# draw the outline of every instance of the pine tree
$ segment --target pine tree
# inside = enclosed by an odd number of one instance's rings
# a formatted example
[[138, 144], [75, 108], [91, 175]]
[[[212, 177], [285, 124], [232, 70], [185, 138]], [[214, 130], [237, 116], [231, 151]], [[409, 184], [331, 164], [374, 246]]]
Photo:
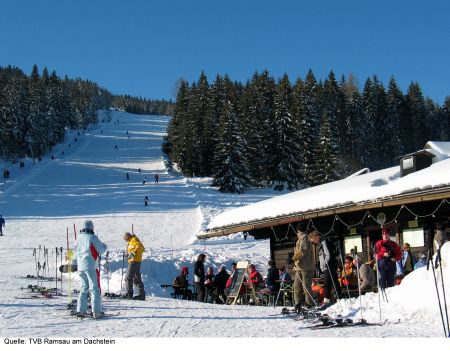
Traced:
[[246, 189], [250, 187], [250, 179], [247, 172], [248, 168], [246, 156], [243, 152], [244, 148], [238, 122], [238, 97], [236, 93], [236, 87], [225, 75], [224, 83], [226, 94], [226, 101], [220, 117], [219, 132], [219, 138], [216, 155], [216, 173], [213, 180], [213, 185], [218, 187], [219, 191], [226, 192], [243, 193]]
[[406, 138], [409, 128], [404, 117], [405, 111], [405, 101], [404, 96], [397, 84], [395, 78], [391, 77], [388, 87], [387, 96], [387, 127], [390, 135], [386, 143], [388, 143], [393, 156], [397, 157], [405, 154], [402, 140]]
[[410, 136], [406, 140], [407, 152], [412, 152], [421, 149], [427, 141], [427, 137], [428, 133], [426, 119], [427, 121], [427, 111], [424, 98], [420, 87], [418, 83], [412, 82], [409, 87], [406, 98], [406, 102], [407, 112], [411, 120], [411, 125]]
[[296, 189], [300, 186], [299, 181], [300, 177], [299, 150], [296, 137], [296, 131], [294, 121], [291, 113], [292, 95], [292, 89], [287, 75], [285, 74], [278, 83], [274, 99], [274, 118], [272, 122], [270, 143], [272, 146], [271, 171], [272, 175], [272, 180], [275, 190], [282, 190], [286, 188], [290, 190]]
[[317, 154], [319, 134], [319, 114], [320, 108], [319, 99], [320, 89], [312, 71], [313, 70], [309, 70], [304, 82], [302, 91], [299, 97], [300, 101], [296, 102], [298, 106], [297, 110], [298, 116], [296, 116], [299, 126], [301, 138], [299, 141], [301, 151], [300, 155], [301, 173], [304, 180], [307, 184], [312, 185], [318, 184], [317, 173], [318, 158]]
[[320, 131], [320, 137], [317, 154], [318, 156], [318, 166], [319, 170], [317, 178], [317, 183], [327, 183], [335, 180], [339, 178], [337, 172], [338, 159], [337, 144], [334, 138], [335, 138], [333, 134], [330, 121], [326, 112], [324, 112], [321, 120]]

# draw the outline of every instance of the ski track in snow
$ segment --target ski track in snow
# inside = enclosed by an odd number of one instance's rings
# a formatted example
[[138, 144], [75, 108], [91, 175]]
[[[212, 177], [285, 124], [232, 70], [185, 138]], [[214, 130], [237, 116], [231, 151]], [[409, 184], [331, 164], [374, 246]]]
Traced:
[[[6, 219], [5, 236], [0, 238], [0, 283], [3, 289], [0, 298], [0, 337], [100, 337], [244, 337], [332, 337], [369, 336], [440, 337], [442, 333], [430, 272], [414, 272], [398, 287], [386, 290], [390, 303], [382, 302], [383, 320], [390, 322], [382, 327], [375, 326], [312, 330], [306, 328], [310, 323], [279, 314], [282, 307], [227, 306], [175, 300], [159, 284], [170, 284], [182, 266], [187, 265], [193, 272], [192, 265], [199, 253], [207, 252], [206, 266], [211, 266], [216, 270], [222, 263], [230, 267], [232, 261], [251, 260], [264, 275], [269, 254], [269, 241], [244, 240], [240, 234], [203, 241], [195, 240], [195, 234], [205, 228], [213, 216], [224, 210], [269, 198], [281, 193], [266, 189], [254, 189], [243, 195], [221, 194], [209, 185], [210, 179], [204, 178], [186, 179], [175, 171], [168, 173], [160, 147], [169, 119], [158, 116], [139, 116], [113, 111], [111, 123], [102, 123], [77, 137], [75, 132], [68, 133], [65, 143], [54, 148], [55, 160], [50, 160], [49, 155], [34, 166], [27, 160], [24, 170], [10, 164], [11, 180], [5, 184], [0, 183], [0, 211]], [[147, 301], [103, 299], [104, 310], [121, 314], [100, 320], [77, 320], [70, 317], [66, 306], [71, 297], [65, 296], [48, 299], [17, 299], [18, 296], [30, 296], [23, 288], [37, 282], [24, 276], [37, 273], [33, 248], [43, 263], [43, 246], [49, 249], [49, 275], [53, 278], [56, 266], [53, 248], [66, 246], [66, 231], [68, 227], [71, 247], [74, 241], [73, 224], [79, 231], [86, 217], [94, 221], [96, 233], [109, 246], [109, 278], [102, 263], [102, 291], [120, 293], [122, 276], [122, 254], [126, 246], [121, 234], [133, 228], [146, 247], [142, 269], [147, 296]], [[360, 317], [359, 301], [346, 299], [327, 310], [330, 315], [342, 314], [356, 320]], [[378, 294], [366, 294], [363, 298], [364, 318], [371, 322], [379, 322]], [[429, 301], [417, 309], [417, 295], [406, 298], [414, 290], [422, 290]], [[62, 284], [64, 295], [68, 294], [69, 280], [65, 273]], [[160, 175], [160, 184], [153, 184], [155, 171]], [[77, 276], [73, 273], [72, 288], [78, 288]], [[54, 287], [56, 282], [42, 282], [43, 286]], [[144, 207], [144, 196], [149, 196], [149, 207]], [[418, 280], [427, 282], [418, 289]], [[128, 182], [125, 177], [127, 171], [131, 175]], [[142, 183], [146, 175], [147, 185]]]

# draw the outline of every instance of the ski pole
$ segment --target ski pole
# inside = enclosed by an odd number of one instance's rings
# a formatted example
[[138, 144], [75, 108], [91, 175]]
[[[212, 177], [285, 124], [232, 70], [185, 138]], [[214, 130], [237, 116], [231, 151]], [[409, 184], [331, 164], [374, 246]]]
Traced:
[[444, 277], [442, 270], [442, 261], [440, 247], [437, 252], [437, 255], [436, 262], [439, 261], [439, 265], [441, 276], [441, 280], [443, 295], [444, 306], [445, 310], [447, 326], [448, 337], [450, 338], [450, 327], [448, 314], [446, 297], [445, 290], [445, 286], [443, 277]]
[[123, 252], [122, 257], [122, 262], [121, 277], [121, 294], [123, 290], [123, 276], [124, 266], [125, 252]]
[[307, 293], [311, 299], [315, 307], [318, 307], [316, 301], [315, 303], [314, 299], [309, 291], [310, 290], [306, 288], [306, 285], [303, 280], [300, 276], [299, 272], [297, 271], [296, 270], [296, 275], [300, 280], [302, 284], [303, 288]]
[[[338, 245], [340, 261], [341, 261], [342, 268], [344, 273], [344, 277], [347, 282], [348, 280], [346, 274], [345, 267], [343, 259], [342, 254], [340, 247], [340, 245]], [[347, 283], [346, 288], [347, 292], [350, 303], [352, 306], [351, 299], [351, 298], [348, 285]]]
[[58, 296], [58, 290], [57, 292], [58, 286], [58, 273], [57, 275], [58, 269], [58, 249], [56, 246], [55, 251], [55, 277], [56, 293]]
[[444, 331], [444, 334], [447, 339], [447, 333], [446, 326], [444, 320], [443, 312], [441, 303], [440, 296], [438, 288], [437, 280], [435, 272], [435, 268], [432, 261], [432, 255], [429, 251], [428, 256], [429, 256], [427, 264], [427, 270], [429, 270], [429, 265], [431, 260], [431, 265], [434, 279], [435, 285], [438, 301], [440, 311], [441, 319]]
[[[429, 270], [430, 266], [430, 261], [431, 263], [431, 268], [433, 272], [434, 284], [436, 288], [436, 292], [438, 299], [439, 306], [439, 310], [441, 314], [442, 326], [444, 329], [444, 334], [447, 339], [447, 331], [444, 320], [444, 315], [442, 310], [441, 299], [439, 292], [436, 275], [434, 266], [433, 261], [433, 256], [431, 252], [430, 251], [429, 249], [428, 253], [427, 266], [427, 270]], [[438, 256], [437, 258], [436, 256], [436, 264], [437, 262]], [[439, 248], [438, 251], [439, 253]]]
[[362, 304], [361, 289], [360, 279], [359, 272], [359, 258], [360, 257], [356, 256], [357, 257], [356, 262], [357, 273], [358, 283], [358, 290], [360, 303], [361, 319], [363, 322], [363, 308]]
[[382, 318], [381, 301], [381, 295], [380, 279], [379, 267], [378, 262], [377, 253], [375, 252], [376, 267], [377, 273], [377, 282], [379, 306], [380, 318], [380, 323], [382, 322]]

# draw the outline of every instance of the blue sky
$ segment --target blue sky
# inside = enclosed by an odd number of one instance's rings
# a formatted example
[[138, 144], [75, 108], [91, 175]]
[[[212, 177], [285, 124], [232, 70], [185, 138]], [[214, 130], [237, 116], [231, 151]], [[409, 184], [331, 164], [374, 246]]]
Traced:
[[238, 0], [163, 0], [159, 1], [145, 0], [0, 0], [0, 65], [15, 65], [30, 73], [33, 64], [56, 71], [60, 76], [80, 77], [92, 80], [114, 93], [123, 93], [152, 98], [172, 98], [176, 81], [181, 77], [190, 81], [198, 79], [201, 71], [205, 71], [211, 82], [217, 74], [229, 74], [232, 79], [244, 82], [257, 70], [261, 71], [266, 68], [277, 78], [286, 72], [293, 82], [297, 77], [304, 77], [311, 67], [319, 80], [325, 78], [331, 69], [339, 76], [354, 73], [362, 87], [366, 78], [375, 74], [387, 85], [390, 75], [394, 76], [405, 93], [410, 81], [417, 81], [425, 93], [441, 105], [450, 92], [450, 0], [322, 0], [312, 1]]

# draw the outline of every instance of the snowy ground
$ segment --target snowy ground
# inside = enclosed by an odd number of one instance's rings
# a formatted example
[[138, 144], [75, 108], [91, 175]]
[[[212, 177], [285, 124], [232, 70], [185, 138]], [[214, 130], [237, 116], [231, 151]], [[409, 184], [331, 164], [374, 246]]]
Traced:
[[[124, 337], [318, 337], [442, 337], [443, 333], [431, 271], [419, 270], [406, 277], [402, 285], [387, 291], [388, 302], [381, 301], [381, 321], [387, 323], [382, 326], [344, 328], [312, 331], [306, 328], [308, 324], [279, 314], [280, 308], [216, 305], [174, 300], [160, 285], [170, 283], [182, 265], [190, 266], [200, 252], [208, 253], [206, 265], [216, 268], [221, 264], [230, 265], [232, 261], [247, 260], [254, 263], [264, 274], [269, 252], [269, 241], [244, 240], [240, 235], [199, 242], [195, 240], [195, 234], [206, 227], [212, 217], [222, 210], [265, 199], [280, 194], [266, 189], [254, 190], [244, 195], [221, 194], [208, 185], [208, 179], [187, 179], [174, 172], [167, 172], [160, 147], [168, 122], [167, 117], [139, 116], [114, 111], [111, 122], [101, 124], [81, 135], [71, 133], [64, 144], [51, 151], [57, 160], [47, 157], [33, 166], [29, 160], [21, 170], [17, 165], [1, 164], [10, 168], [11, 176], [7, 184], [0, 183], [0, 211], [6, 219], [5, 236], [0, 238], [0, 283], [2, 287], [0, 298], [0, 337]], [[92, 219], [100, 239], [107, 243], [110, 253], [110, 274], [108, 278], [102, 266], [102, 286], [104, 291], [120, 293], [123, 251], [126, 243], [121, 239], [123, 232], [134, 230], [146, 247], [142, 271], [147, 295], [146, 302], [115, 300], [104, 300], [104, 309], [112, 313], [118, 311], [121, 315], [98, 321], [87, 320], [81, 321], [69, 317], [65, 305], [68, 300], [69, 281], [66, 274], [63, 281], [64, 296], [51, 299], [18, 299], [28, 294], [20, 288], [36, 282], [23, 277], [29, 274], [36, 274], [34, 248], [49, 248], [50, 276], [55, 270], [54, 247], [66, 247], [66, 232], [68, 228], [71, 247], [74, 241], [74, 223], [78, 231], [86, 218]], [[361, 317], [360, 300], [343, 300], [328, 310], [331, 315], [341, 314], [356, 320]], [[378, 294], [367, 294], [362, 299], [363, 317], [370, 322], [380, 322]], [[450, 250], [447, 246], [444, 271], [448, 292]], [[153, 184], [155, 171], [161, 176], [159, 184]], [[77, 288], [78, 284], [75, 273], [70, 287]], [[144, 207], [144, 196], [149, 196], [149, 207]], [[130, 173], [130, 180], [126, 181], [126, 172]], [[149, 181], [146, 185], [142, 184], [144, 177]], [[46, 286], [55, 286], [53, 281]]]

